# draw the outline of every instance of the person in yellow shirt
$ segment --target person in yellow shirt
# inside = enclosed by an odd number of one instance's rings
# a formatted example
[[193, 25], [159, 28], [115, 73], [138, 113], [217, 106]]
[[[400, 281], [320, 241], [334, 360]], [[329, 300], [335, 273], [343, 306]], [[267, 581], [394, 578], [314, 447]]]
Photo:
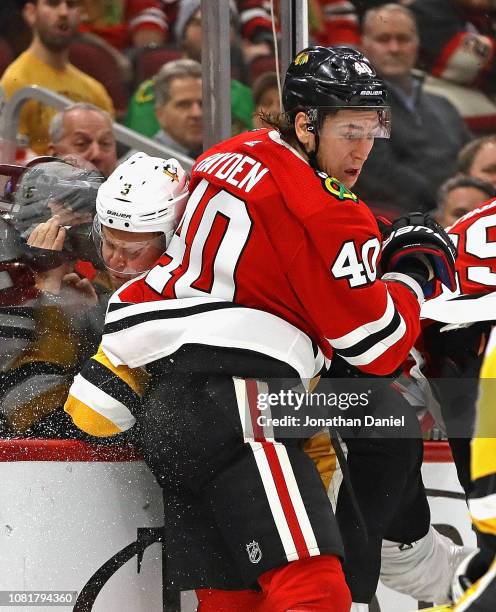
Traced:
[[[74, 38], [81, 16], [81, 0], [28, 0], [23, 7], [23, 15], [32, 30], [33, 38], [30, 47], [23, 53], [8, 67], [0, 81], [1, 86], [7, 100], [20, 88], [31, 85], [36, 85], [50, 90], [67, 97], [76, 102], [90, 102], [114, 115], [113, 103], [103, 85], [71, 64], [68, 58], [68, 48]], [[35, 100], [30, 100], [22, 107], [18, 132], [28, 135], [31, 148], [38, 154], [46, 154], [48, 143], [48, 129], [50, 121], [57, 110]]]

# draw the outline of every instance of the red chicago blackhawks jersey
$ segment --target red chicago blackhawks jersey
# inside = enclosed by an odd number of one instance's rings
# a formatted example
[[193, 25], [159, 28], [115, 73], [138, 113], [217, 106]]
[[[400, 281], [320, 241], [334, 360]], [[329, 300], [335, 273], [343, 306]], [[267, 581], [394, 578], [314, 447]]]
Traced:
[[[260, 345], [276, 345], [288, 330], [298, 330], [330, 359], [334, 350], [350, 363], [364, 371], [380, 375], [394, 371], [406, 357], [419, 332], [419, 301], [423, 300], [419, 285], [408, 276], [395, 274], [376, 279], [381, 237], [375, 220], [369, 208], [342, 184], [322, 173], [316, 173], [296, 151], [286, 144], [276, 130], [259, 130], [239, 135], [214, 147], [202, 155], [194, 166], [190, 185], [191, 193], [184, 216], [165, 254], [147, 276], [125, 285], [110, 304], [102, 347], [115, 362], [133, 366], [144, 363], [135, 354], [124, 359], [117, 336], [126, 328], [150, 324], [154, 336], [146, 340], [148, 347], [159, 343], [159, 336], [173, 348], [190, 341], [251, 349], [250, 341], [258, 336]], [[160, 305], [126, 309], [124, 303], [147, 303], [161, 299]], [[143, 344], [144, 338], [138, 335], [127, 346]], [[161, 319], [161, 327], [149, 323], [152, 316]], [[164, 349], [148, 349], [156, 355], [164, 356]], [[302, 340], [296, 333], [290, 343], [295, 345]]]
[[488, 293], [496, 290], [496, 199], [487, 203], [465, 215], [455, 222], [448, 230], [449, 235], [455, 243], [458, 251], [456, 265], [459, 286], [461, 294]]

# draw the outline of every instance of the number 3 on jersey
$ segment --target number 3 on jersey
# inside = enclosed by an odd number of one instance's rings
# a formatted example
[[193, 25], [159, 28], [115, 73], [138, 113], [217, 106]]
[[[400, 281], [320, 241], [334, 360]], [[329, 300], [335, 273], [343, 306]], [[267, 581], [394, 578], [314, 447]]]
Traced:
[[357, 251], [357, 247], [352, 240], [344, 242], [331, 268], [331, 272], [336, 279], [347, 278], [350, 288], [360, 287], [372, 283], [376, 278], [376, 266], [377, 260], [380, 250], [380, 244], [378, 238], [374, 237], [365, 242], [361, 247], [359, 256]]
[[148, 274], [146, 282], [152, 289], [166, 297], [190, 297], [212, 295], [217, 298], [233, 301], [235, 293], [235, 274], [237, 265], [249, 237], [252, 222], [247, 211], [245, 202], [226, 191], [221, 190], [211, 197], [206, 196], [208, 185], [207, 180], [202, 180], [192, 194], [178, 232], [173, 237], [166, 253], [170, 260], [166, 263], [160, 263]]

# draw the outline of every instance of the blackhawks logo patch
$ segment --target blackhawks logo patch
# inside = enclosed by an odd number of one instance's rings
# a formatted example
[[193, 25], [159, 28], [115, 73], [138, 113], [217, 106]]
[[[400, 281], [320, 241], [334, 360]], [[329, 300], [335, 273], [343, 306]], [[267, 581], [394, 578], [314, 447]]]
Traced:
[[323, 172], [317, 172], [317, 174], [321, 180], [324, 189], [336, 199], [342, 201], [350, 200], [355, 203], [359, 201], [357, 196], [343, 184], [337, 179], [329, 176]]
[[302, 65], [308, 62], [309, 58], [309, 54], [305, 52], [301, 52], [295, 57], [294, 62], [295, 65]]

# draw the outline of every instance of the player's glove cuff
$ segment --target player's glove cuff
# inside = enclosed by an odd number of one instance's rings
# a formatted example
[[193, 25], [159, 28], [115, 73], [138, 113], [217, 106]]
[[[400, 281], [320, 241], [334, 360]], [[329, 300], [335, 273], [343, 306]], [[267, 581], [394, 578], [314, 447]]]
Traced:
[[411, 290], [416, 297], [420, 307], [425, 302], [425, 298], [423, 288], [423, 279], [411, 273], [390, 272], [385, 274], [381, 278], [381, 280], [397, 282], [406, 286]]

